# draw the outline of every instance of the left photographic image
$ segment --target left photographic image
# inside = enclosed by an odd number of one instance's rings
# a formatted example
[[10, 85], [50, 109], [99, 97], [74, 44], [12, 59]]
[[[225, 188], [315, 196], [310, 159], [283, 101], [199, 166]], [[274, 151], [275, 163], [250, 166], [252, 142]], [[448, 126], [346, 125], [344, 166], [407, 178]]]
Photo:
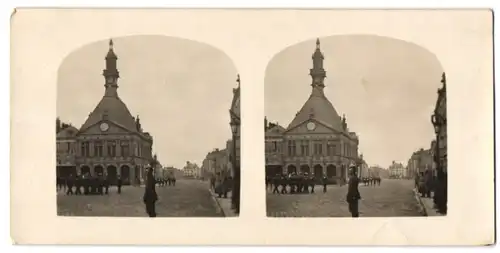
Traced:
[[240, 201], [240, 77], [231, 59], [223, 51], [204, 43], [173, 37], [158, 35], [142, 35], [111, 38], [104, 38], [76, 49], [64, 58], [58, 70], [57, 87], [56, 151], [57, 157], [55, 179], [57, 198], [57, 212], [58, 216], [141, 217], [223, 217], [238, 216]]

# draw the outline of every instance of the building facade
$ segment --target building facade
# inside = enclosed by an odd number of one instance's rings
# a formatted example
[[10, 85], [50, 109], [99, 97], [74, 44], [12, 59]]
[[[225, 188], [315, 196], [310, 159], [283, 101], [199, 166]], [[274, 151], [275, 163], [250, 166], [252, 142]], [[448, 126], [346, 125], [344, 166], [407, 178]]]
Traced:
[[443, 72], [441, 82], [443, 86], [438, 89], [438, 96], [433, 114], [431, 119], [436, 135], [436, 141], [433, 158], [436, 164], [436, 176], [437, 180], [434, 187], [434, 202], [439, 212], [443, 214], [447, 213], [447, 147], [447, 116], [446, 93], [446, 76]]
[[57, 123], [56, 144], [56, 169], [56, 173], [57, 177], [67, 177], [71, 174], [75, 175], [76, 171], [76, 162], [75, 164], [77, 145], [76, 140], [76, 136], [78, 132], [78, 129], [70, 125], [63, 127], [59, 119], [57, 119]]
[[188, 161], [187, 160], [186, 164], [183, 169], [183, 176], [189, 178], [201, 178], [201, 169], [196, 163], [192, 163]]
[[206, 166], [206, 171], [211, 175], [230, 175], [229, 153], [227, 149], [218, 149], [218, 148], [208, 153], [204, 161], [204, 165]]
[[118, 87], [119, 72], [117, 68], [117, 57], [114, 51], [112, 39], [110, 40], [108, 53], [105, 58], [105, 63], [106, 67], [103, 71], [104, 81], [104, 94], [97, 106], [89, 115], [85, 122], [80, 128], [75, 137], [76, 141], [75, 160], [75, 174], [84, 174], [89, 173], [93, 175], [102, 173], [106, 174], [114, 181], [119, 174], [124, 184], [137, 183], [141, 182], [146, 177], [145, 173], [145, 169], [150, 163], [152, 159], [152, 150], [153, 138], [149, 133], [144, 131], [141, 125], [139, 117], [133, 117], [128, 108], [118, 95]]
[[436, 135], [436, 148], [434, 151], [435, 155], [437, 156], [435, 160], [443, 170], [443, 172], [447, 173], [447, 113], [446, 90], [446, 76], [443, 72], [441, 81], [443, 86], [438, 90], [438, 97], [435, 108], [434, 113], [436, 119], [433, 121], [436, 121], [434, 125], [439, 124], [439, 129]]
[[176, 168], [171, 166], [169, 166], [165, 168], [165, 172], [167, 176], [167, 177], [182, 178], [184, 174], [182, 170]]
[[368, 170], [369, 172], [369, 176], [372, 177], [389, 178], [390, 176], [389, 170], [381, 167], [377, 165], [373, 165], [375, 166], [371, 166]]
[[397, 163], [394, 161], [392, 161], [392, 163], [389, 167], [389, 176], [392, 178], [396, 178], [400, 179], [408, 177], [407, 176], [407, 171], [405, 167], [404, 167], [402, 163]]
[[265, 124], [266, 176], [273, 176], [277, 174], [302, 173], [314, 174], [318, 178], [324, 175], [331, 179], [348, 178], [347, 170], [350, 165], [359, 163], [358, 152], [359, 139], [355, 132], [351, 132], [348, 127], [345, 115], [341, 118], [324, 93], [326, 72], [323, 66], [324, 57], [320, 47], [319, 38], [316, 42], [316, 48], [312, 56], [313, 67], [309, 70], [312, 81], [312, 88], [310, 96], [290, 124], [285, 128], [276, 123], [269, 124], [265, 118]]
[[432, 172], [433, 166], [433, 160], [432, 153], [430, 149], [425, 149], [425, 151], [422, 147], [420, 150], [416, 151], [413, 153], [408, 161], [407, 169], [407, 177], [408, 177], [412, 178], [421, 173], [423, 173], [427, 170], [431, 170]]
[[364, 159], [362, 154], [361, 154], [359, 159], [360, 161], [359, 166], [359, 170], [358, 177], [362, 178], [365, 177], [369, 177], [370, 173], [369, 167], [367, 163]]
[[[158, 161], [156, 161], [156, 164], [154, 166], [154, 173], [156, 180], [164, 178], [165, 173], [164, 172], [165, 169], [162, 164]], [[156, 157], [156, 155], [155, 155], [153, 159], [157, 158]]]

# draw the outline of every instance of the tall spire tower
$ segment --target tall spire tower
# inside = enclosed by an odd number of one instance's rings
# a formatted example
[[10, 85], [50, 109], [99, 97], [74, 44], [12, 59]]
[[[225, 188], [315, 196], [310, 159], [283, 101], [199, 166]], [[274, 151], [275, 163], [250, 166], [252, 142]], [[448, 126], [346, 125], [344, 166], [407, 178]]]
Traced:
[[103, 70], [103, 75], [105, 78], [105, 96], [108, 97], [118, 97], [117, 90], [118, 86], [117, 82], [119, 77], [119, 72], [117, 69], [117, 59], [118, 59], [113, 49], [113, 43], [112, 39], [110, 39], [109, 44], [109, 49], [107, 54], [105, 58], [106, 64], [106, 69]]
[[314, 68], [310, 69], [310, 74], [312, 78], [312, 82], [311, 86], [313, 87], [313, 91], [312, 95], [319, 95], [324, 96], [323, 89], [325, 87], [324, 82], [325, 77], [326, 79], [326, 72], [323, 67], [323, 63], [324, 57], [320, 49], [320, 44], [319, 37], [316, 41], [316, 47], [315, 51], [312, 56], [313, 63], [313, 67]]

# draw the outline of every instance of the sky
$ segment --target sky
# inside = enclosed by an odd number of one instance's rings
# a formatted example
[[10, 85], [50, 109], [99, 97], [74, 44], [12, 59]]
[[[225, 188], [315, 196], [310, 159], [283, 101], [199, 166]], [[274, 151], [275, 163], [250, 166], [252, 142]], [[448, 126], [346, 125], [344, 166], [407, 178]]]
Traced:
[[[428, 149], [434, 134], [431, 117], [435, 104], [443, 70], [436, 56], [427, 50], [409, 42], [384, 37], [365, 35], [341, 35], [320, 38], [321, 48], [324, 55], [324, 67], [326, 71], [325, 94], [341, 117], [345, 112], [349, 130], [357, 133], [360, 139], [359, 151], [369, 165], [379, 165], [386, 168], [394, 161], [406, 164], [412, 153], [421, 148]], [[286, 128], [308, 98], [311, 92], [309, 70], [312, 66], [312, 55], [315, 49], [315, 39], [291, 46], [276, 54], [267, 66], [265, 81], [265, 113], [269, 121], [277, 122]]]
[[[222, 51], [203, 43], [166, 36], [129, 36], [127, 37], [113, 38], [115, 52], [118, 58], [117, 66], [120, 74], [118, 94], [133, 116], [140, 115], [142, 129], [153, 136], [153, 152], [157, 153], [159, 161], [165, 166], [175, 166], [181, 170], [188, 160], [200, 165], [208, 152], [216, 148], [225, 148], [227, 140], [231, 138], [231, 130], [229, 124], [229, 114], [233, 93], [232, 89], [236, 87], [237, 70], [230, 58]], [[77, 49], [67, 56], [61, 65], [58, 74], [57, 114], [63, 122], [69, 122], [79, 129], [104, 95], [104, 79], [102, 72], [105, 66], [105, 57], [108, 51], [108, 38]]]

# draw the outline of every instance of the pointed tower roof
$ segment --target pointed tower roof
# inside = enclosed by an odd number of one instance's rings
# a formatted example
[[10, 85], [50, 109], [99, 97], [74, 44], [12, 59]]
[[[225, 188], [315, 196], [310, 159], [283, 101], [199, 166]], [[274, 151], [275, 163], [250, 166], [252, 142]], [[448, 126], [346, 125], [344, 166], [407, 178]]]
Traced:
[[107, 120], [123, 127], [132, 132], [137, 132], [136, 122], [134, 118], [123, 101], [119, 97], [117, 91], [118, 86], [117, 81], [119, 77], [119, 73], [116, 67], [116, 62], [117, 58], [113, 48], [113, 41], [110, 39], [109, 48], [106, 58], [106, 69], [102, 72], [106, 80], [105, 89], [105, 93], [101, 100], [89, 116], [80, 129], [81, 131], [103, 120]]
[[310, 71], [310, 74], [313, 80], [311, 93], [308, 99], [287, 128], [289, 130], [297, 126], [310, 119], [314, 119], [337, 131], [344, 132], [341, 118], [332, 104], [325, 95], [323, 90], [324, 88], [324, 79], [326, 76], [326, 72], [323, 68], [323, 61], [324, 57], [320, 49], [320, 44], [319, 39], [317, 39], [315, 52], [313, 54], [313, 67]]

